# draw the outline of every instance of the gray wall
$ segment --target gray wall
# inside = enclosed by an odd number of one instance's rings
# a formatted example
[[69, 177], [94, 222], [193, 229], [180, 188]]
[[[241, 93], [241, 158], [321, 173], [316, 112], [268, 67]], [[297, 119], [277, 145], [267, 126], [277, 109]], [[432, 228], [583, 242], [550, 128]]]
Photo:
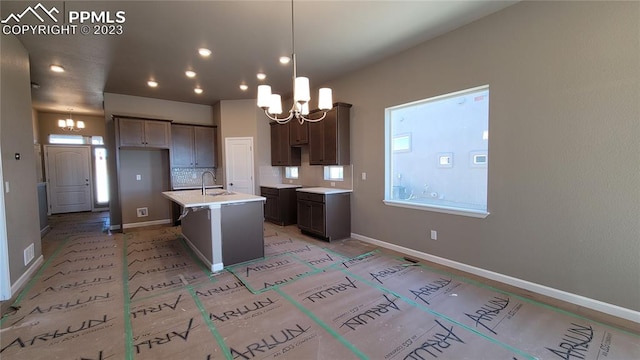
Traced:
[[[120, 150], [120, 167], [119, 171], [122, 224], [131, 224], [167, 220], [171, 220], [171, 202], [160, 193], [170, 190], [169, 151], [164, 149], [141, 150], [130, 150]], [[148, 217], [137, 217], [137, 208], [144, 208], [148, 208]], [[141, 175], [141, 180], [136, 180], [137, 175]]]
[[[2, 180], [9, 185], [9, 192], [4, 194], [4, 203], [6, 219], [10, 281], [13, 285], [41, 255], [38, 205], [36, 184], [37, 180], [31, 102], [29, 64], [28, 53], [15, 36], [3, 36], [0, 43], [2, 55], [0, 73], [1, 80], [0, 99], [0, 150], [2, 157]], [[23, 255], [24, 248], [34, 243], [34, 259], [25, 267]], [[14, 153], [21, 153], [21, 160], [14, 160]]]
[[[338, 100], [352, 103], [352, 161], [354, 165], [354, 191], [352, 199], [352, 232], [365, 236], [635, 310], [640, 310], [638, 279], [640, 272], [640, 101], [640, 2], [561, 2], [522, 2], [365, 69], [329, 84]], [[384, 108], [484, 84], [491, 85], [488, 202], [490, 214], [486, 219], [480, 219], [386, 206], [382, 202], [384, 191]], [[438, 230], [438, 241], [429, 240], [429, 229]], [[367, 172], [367, 181], [360, 180], [360, 172]]]
[[[104, 99], [106, 136], [105, 141], [108, 153], [108, 162], [110, 201], [110, 221], [112, 228], [122, 225], [122, 206], [120, 202], [116, 164], [115, 126], [112, 119], [112, 115], [121, 115], [168, 120], [178, 123], [201, 125], [213, 125], [212, 112], [211, 106], [164, 100], [118, 94], [104, 93]], [[150, 198], [146, 202], [154, 203], [157, 201]], [[171, 175], [167, 168], [165, 178]], [[152, 221], [148, 218], [138, 218], [147, 221]]]

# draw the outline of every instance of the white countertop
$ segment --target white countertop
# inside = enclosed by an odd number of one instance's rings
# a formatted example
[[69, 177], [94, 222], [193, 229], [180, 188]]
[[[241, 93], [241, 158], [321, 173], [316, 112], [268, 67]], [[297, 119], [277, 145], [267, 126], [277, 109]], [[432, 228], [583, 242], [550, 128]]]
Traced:
[[266, 198], [254, 195], [234, 192], [229, 193], [225, 190], [217, 189], [207, 189], [206, 195], [202, 195], [200, 190], [168, 191], [161, 193], [167, 198], [175, 202], [184, 207], [201, 207], [206, 206], [239, 203], [255, 201], [265, 201]]
[[272, 184], [268, 185], [261, 185], [261, 187], [271, 188], [276, 189], [295, 188], [299, 188], [303, 187], [301, 185], [289, 184]]
[[346, 193], [350, 193], [353, 191], [349, 189], [330, 188], [318, 187], [308, 187], [306, 188], [300, 188], [296, 190], [300, 192], [305, 192], [321, 194], [329, 194]]
[[[190, 190], [201, 189], [201, 186], [195, 185], [187, 185], [183, 186], [177, 186], [172, 189], [174, 190]], [[219, 189], [223, 188], [223, 185], [205, 185], [206, 189], [210, 189], [215, 188]]]

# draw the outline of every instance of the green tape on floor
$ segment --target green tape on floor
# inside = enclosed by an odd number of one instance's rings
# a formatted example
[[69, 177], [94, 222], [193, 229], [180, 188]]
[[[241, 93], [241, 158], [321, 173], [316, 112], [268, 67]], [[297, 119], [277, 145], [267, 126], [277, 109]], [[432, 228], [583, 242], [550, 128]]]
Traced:
[[128, 252], [127, 238], [131, 235], [123, 235], [122, 258], [122, 263], [123, 269], [122, 273], [124, 305], [124, 316], [125, 338], [125, 358], [128, 360], [133, 360], [133, 331], [130, 316], [130, 304], [128, 280], [128, 269], [127, 250]]
[[[39, 279], [44, 271], [49, 267], [51, 263], [57, 256], [62, 249], [70, 240], [70, 236], [69, 235], [58, 247], [54, 252], [49, 259], [47, 259], [36, 273], [33, 278], [29, 281], [25, 287], [16, 298], [12, 305], [14, 307], [18, 307], [23, 298], [35, 284]], [[0, 319], [0, 326], [8, 318], [9, 314], [7, 314]]]
[[224, 340], [211, 320], [208, 311], [204, 307], [200, 300], [195, 293], [193, 288], [190, 284], [187, 288], [202, 316], [210, 331], [214, 336], [219, 346], [222, 350], [227, 360], [232, 360], [233, 358], [229, 348], [224, 341]]
[[[525, 302], [565, 315], [613, 329], [635, 337], [640, 338], [640, 335], [632, 332], [590, 319], [563, 309], [558, 308], [548, 304], [538, 301], [504, 290], [483, 283], [463, 276], [454, 274], [449, 272], [420, 263], [414, 264], [423, 268], [436, 273], [446, 275], [457, 280], [464, 282], [483, 288], [513, 297]], [[405, 260], [401, 257], [393, 257], [398, 260]]]
[[309, 317], [326, 331], [350, 350], [357, 356], [361, 359], [368, 359], [368, 357], [354, 345], [321, 320], [314, 314], [281, 290], [278, 285], [274, 290], [292, 304], [296, 306], [302, 312]]
[[360, 276], [352, 273], [346, 269], [339, 269], [344, 273], [353, 277], [364, 283], [381, 291], [388, 293], [397, 297], [409, 304], [421, 310], [446, 320], [463, 328], [495, 344], [505, 348], [530, 360], [537, 360], [537, 358], [521, 350], [499, 341], [476, 330], [445, 315], [428, 308], [427, 307], [412, 300], [396, 292], [381, 286], [363, 278]]

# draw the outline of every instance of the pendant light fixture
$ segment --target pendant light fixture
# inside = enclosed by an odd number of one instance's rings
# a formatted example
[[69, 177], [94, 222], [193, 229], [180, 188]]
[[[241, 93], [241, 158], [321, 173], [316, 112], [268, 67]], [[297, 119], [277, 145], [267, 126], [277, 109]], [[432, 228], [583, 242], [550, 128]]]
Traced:
[[257, 106], [263, 109], [268, 118], [280, 124], [286, 124], [294, 118], [302, 125], [305, 121], [314, 122], [321, 121], [326, 115], [327, 111], [333, 107], [332, 92], [331, 88], [319, 88], [318, 107], [323, 113], [321, 117], [315, 119], [311, 119], [306, 117], [309, 113], [310, 90], [308, 77], [297, 77], [297, 66], [295, 50], [294, 18], [293, 0], [291, 2], [291, 29], [292, 49], [293, 75], [293, 104], [287, 117], [278, 118], [278, 115], [282, 114], [282, 107], [281, 96], [277, 94], [272, 94], [270, 85], [258, 85]]
[[79, 121], [75, 122], [72, 118], [71, 111], [73, 109], [69, 109], [69, 118], [65, 119], [59, 119], [58, 122], [58, 127], [62, 129], [64, 131], [72, 131], [77, 132], [85, 128], [85, 125], [83, 121]]

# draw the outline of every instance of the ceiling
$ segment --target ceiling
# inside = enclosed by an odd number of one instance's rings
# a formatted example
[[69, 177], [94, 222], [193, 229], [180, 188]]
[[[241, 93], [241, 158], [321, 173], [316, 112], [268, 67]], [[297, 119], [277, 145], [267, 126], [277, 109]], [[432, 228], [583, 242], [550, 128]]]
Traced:
[[[255, 98], [257, 85], [264, 83], [272, 85], [273, 91], [285, 95], [291, 92], [292, 65], [280, 65], [278, 57], [292, 54], [291, 2], [270, 0], [246, 1], [40, 1], [50, 12], [54, 6], [59, 11], [57, 24], [48, 19], [42, 22], [32, 13], [26, 12], [18, 24], [14, 18], [8, 19], [11, 14], [22, 14], [28, 6], [37, 7], [38, 1], [0, 1], [0, 14], [6, 25], [44, 25], [59, 24], [76, 25], [76, 33], [59, 35], [25, 34], [16, 35], [30, 54], [31, 80], [39, 86], [32, 86], [33, 107], [39, 111], [68, 112], [99, 115], [103, 113], [103, 92], [114, 93], [210, 105], [222, 100]], [[487, 0], [457, 1], [408, 1], [390, 0], [318, 1], [296, 0], [294, 4], [294, 28], [298, 75], [310, 77], [312, 88], [369, 65], [492, 13], [516, 2]], [[110, 20], [118, 20], [117, 11], [124, 11], [121, 35], [80, 34], [82, 25], [89, 25], [89, 29], [109, 21], [70, 22], [71, 16], [80, 12], [108, 15]], [[214, 52], [209, 58], [202, 58], [196, 50], [205, 46]], [[49, 70], [50, 64], [59, 64], [65, 68], [65, 73], [55, 73]], [[261, 82], [255, 78], [258, 72], [266, 73], [267, 79]], [[187, 69], [197, 72], [195, 79], [184, 76]], [[160, 85], [151, 89], [146, 82], [152, 78]], [[198, 85], [205, 91], [198, 95], [192, 90]], [[240, 91], [239, 84], [248, 84], [248, 91]]]

